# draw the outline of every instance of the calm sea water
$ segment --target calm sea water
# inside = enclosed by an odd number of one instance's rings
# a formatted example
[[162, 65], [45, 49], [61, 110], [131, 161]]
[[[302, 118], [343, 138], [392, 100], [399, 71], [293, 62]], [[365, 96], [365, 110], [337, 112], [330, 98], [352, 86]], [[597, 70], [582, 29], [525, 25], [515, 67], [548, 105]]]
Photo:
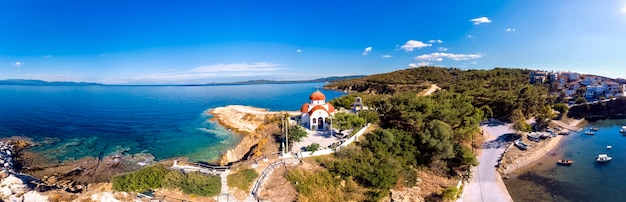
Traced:
[[[602, 120], [588, 125], [583, 131], [566, 136], [555, 153], [549, 155], [534, 165], [530, 170], [520, 174], [516, 179], [505, 180], [507, 187], [516, 201], [626, 201], [626, 170], [626, 137], [619, 132], [622, 125], [626, 125], [626, 120]], [[599, 154], [607, 154], [614, 158], [610, 163], [596, 163], [595, 158]], [[556, 159], [574, 159], [574, 164], [570, 166], [555, 166]], [[600, 129], [593, 135], [588, 135], [584, 133], [594, 126]], [[606, 149], [610, 145], [613, 149]]]
[[[122, 151], [126, 151], [133, 154], [142, 152], [154, 154], [157, 159], [185, 156], [194, 161], [216, 161], [219, 156], [239, 142], [241, 138], [208, 119], [212, 118], [204, 112], [212, 108], [234, 104], [246, 105], [274, 110], [297, 110], [321, 84], [317, 83], [301, 84], [239, 85], [227, 86], [0, 86], [0, 137], [21, 136], [29, 137], [42, 144], [31, 149], [40, 152], [49, 158], [60, 161], [88, 156], [102, 156]], [[344, 93], [332, 91], [323, 91], [328, 100], [342, 95]]]

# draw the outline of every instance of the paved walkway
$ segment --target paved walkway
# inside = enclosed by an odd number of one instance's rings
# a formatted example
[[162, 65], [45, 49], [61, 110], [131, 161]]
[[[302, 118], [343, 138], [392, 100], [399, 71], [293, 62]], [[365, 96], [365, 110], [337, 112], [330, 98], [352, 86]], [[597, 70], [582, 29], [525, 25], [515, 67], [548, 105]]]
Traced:
[[337, 136], [331, 135], [331, 131], [311, 131], [307, 130], [308, 135], [306, 137], [302, 138], [302, 142], [295, 142], [291, 148], [289, 148], [290, 152], [294, 152], [295, 153], [303, 151], [303, 148], [310, 145], [314, 143], [318, 143], [320, 146], [319, 150], [329, 148], [334, 143], [342, 141], [340, 140], [342, 139], [335, 137]]
[[565, 123], [561, 121], [556, 120], [552, 120], [552, 124], [553, 123], [563, 128], [567, 129], [571, 131], [578, 131], [576, 132], [582, 131], [582, 128], [575, 126], [582, 120], [574, 120], [577, 122], [571, 125], [566, 123]]
[[500, 176], [495, 167], [499, 160], [507, 145], [503, 135], [514, 132], [509, 129], [510, 124], [494, 123], [481, 126], [487, 137], [485, 142], [481, 150], [481, 154], [478, 158], [479, 164], [477, 167], [472, 168], [472, 179], [465, 189], [463, 197], [458, 201], [477, 202], [502, 202], [513, 201]]
[[263, 171], [261, 175], [257, 180], [254, 185], [252, 191], [247, 199], [247, 202], [251, 200], [256, 201], [256, 195], [257, 197], [262, 190], [262, 187], [265, 182], [265, 181], [274, 170], [274, 168], [278, 167], [279, 166], [283, 166], [287, 164], [296, 164], [300, 162], [300, 160], [298, 159], [292, 158], [290, 159], [285, 159], [275, 162], [271, 164]]

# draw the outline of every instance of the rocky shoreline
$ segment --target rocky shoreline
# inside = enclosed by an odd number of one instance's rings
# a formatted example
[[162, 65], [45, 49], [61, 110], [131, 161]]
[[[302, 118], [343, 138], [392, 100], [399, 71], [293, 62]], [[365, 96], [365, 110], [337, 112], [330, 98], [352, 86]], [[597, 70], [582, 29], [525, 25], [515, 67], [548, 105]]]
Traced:
[[113, 191], [109, 182], [112, 176], [118, 174], [136, 170], [146, 165], [155, 163], [154, 156], [147, 154], [118, 154], [107, 156], [101, 159], [93, 157], [87, 157], [77, 160], [60, 163], [54, 163], [37, 153], [28, 150], [29, 147], [40, 145], [26, 138], [20, 137], [13, 137], [0, 140], [0, 201], [71, 201], [76, 200], [101, 201], [93, 198], [105, 197], [110, 199], [121, 198], [127, 199], [127, 193]]
[[234, 148], [227, 151], [222, 157], [220, 161], [221, 166], [230, 163], [240, 161], [246, 154], [250, 153], [252, 148], [259, 144], [262, 140], [268, 138], [267, 136], [272, 134], [263, 134], [256, 131], [265, 127], [266, 121], [282, 114], [299, 115], [299, 112], [289, 112], [285, 111], [277, 112], [272, 112], [265, 109], [239, 105], [228, 105], [228, 106], [207, 110], [207, 113], [213, 116], [212, 120], [217, 122], [224, 127], [243, 135], [242, 141]]
[[[147, 165], [156, 163], [152, 154], [127, 154], [122, 151], [100, 159], [95, 157], [87, 157], [66, 162], [52, 162], [41, 154], [27, 150], [26, 148], [46, 143], [36, 143], [26, 138], [20, 137], [13, 137], [0, 140], [0, 201], [49, 201], [53, 199], [57, 201], [71, 201], [81, 199], [89, 199], [86, 201], [99, 201], [92, 198], [105, 197], [111, 199], [120, 198], [129, 199], [127, 193], [113, 191], [109, 182], [113, 175], [133, 171]], [[295, 114], [298, 112], [271, 112], [265, 109], [236, 105], [231, 105], [206, 111], [213, 116], [212, 120], [229, 129], [243, 136], [242, 141], [234, 148], [228, 150], [222, 157], [220, 163], [225, 164], [241, 161], [247, 154], [255, 153], [260, 143], [267, 142], [269, 130], [264, 128], [268, 120], [285, 113]]]

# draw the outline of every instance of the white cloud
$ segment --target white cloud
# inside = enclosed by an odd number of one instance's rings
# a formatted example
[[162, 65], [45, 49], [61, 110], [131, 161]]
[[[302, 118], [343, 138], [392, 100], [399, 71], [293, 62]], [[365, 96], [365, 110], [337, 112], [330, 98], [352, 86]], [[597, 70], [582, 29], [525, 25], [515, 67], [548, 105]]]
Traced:
[[443, 43], [443, 41], [439, 39], [435, 40], [430, 40], [427, 42], [432, 44], [435, 43]]
[[472, 62], [469, 63], [475, 65], [478, 63], [474, 61]]
[[440, 47], [437, 49], [441, 52], [444, 52], [448, 50], [449, 49], [444, 47]]
[[411, 63], [407, 66], [415, 68], [415, 67], [428, 66], [432, 64], [429, 62], [421, 62], [417, 63]]
[[514, 32], [517, 30], [514, 28], [508, 28], [507, 27], [506, 32]]
[[189, 72], [196, 73], [207, 73], [226, 72], [230, 72], [253, 71], [258, 71], [277, 70], [277, 67], [281, 65], [272, 63], [265, 62], [260, 62], [256, 63], [250, 64], [245, 63], [225, 64], [221, 64], [202, 66], [191, 69]]
[[480, 58], [484, 55], [480, 53], [476, 54], [458, 54], [450, 53], [434, 52], [436, 53], [424, 54], [416, 57], [413, 59], [420, 61], [443, 61], [444, 58], [450, 59], [456, 61], [458, 61], [467, 60]]
[[473, 35], [467, 35], [466, 38], [470, 39], [474, 39], [476, 37]]
[[268, 75], [281, 69], [281, 65], [267, 62], [260, 62], [251, 64], [245, 63], [223, 64], [208, 65], [196, 67], [185, 71], [173, 71], [135, 77], [132, 80], [136, 82], [171, 83], [183, 83], [191, 81], [204, 82], [209, 82], [209, 79], [214, 78], [240, 77], [245, 76], [255, 76]]
[[303, 51], [301, 49], [297, 49], [296, 51], [297, 53], [301, 53]]
[[390, 55], [381, 55], [382, 58], [391, 58], [394, 56]]
[[21, 62], [17, 61], [18, 62], [14, 62], [10, 64], [15, 67], [19, 67], [23, 65], [25, 63]]
[[480, 18], [475, 18], [470, 20], [471, 23], [472, 21], [474, 25], [477, 25], [485, 23], [491, 23], [492, 21], [486, 17], [478, 17]]
[[428, 47], [432, 46], [432, 44], [422, 43], [424, 42], [414, 40], [410, 40], [400, 47], [400, 48], [404, 49], [406, 52], [410, 52], [417, 48], [418, 49], [425, 48], [423, 47]]
[[371, 52], [373, 48], [371, 47], [367, 47], [363, 50], [365, 51], [361, 54], [366, 55]]

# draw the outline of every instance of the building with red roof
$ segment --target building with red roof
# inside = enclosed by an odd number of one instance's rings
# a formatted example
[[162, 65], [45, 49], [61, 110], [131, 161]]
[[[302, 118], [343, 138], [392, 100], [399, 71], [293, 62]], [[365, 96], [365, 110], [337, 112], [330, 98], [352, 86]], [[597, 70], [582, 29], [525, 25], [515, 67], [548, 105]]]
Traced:
[[324, 94], [318, 90], [312, 93], [309, 98], [310, 102], [303, 104], [301, 108], [301, 122], [304, 127], [310, 130], [329, 130], [331, 126], [328, 118], [334, 115], [336, 109], [329, 103], [325, 102], [326, 98]]

